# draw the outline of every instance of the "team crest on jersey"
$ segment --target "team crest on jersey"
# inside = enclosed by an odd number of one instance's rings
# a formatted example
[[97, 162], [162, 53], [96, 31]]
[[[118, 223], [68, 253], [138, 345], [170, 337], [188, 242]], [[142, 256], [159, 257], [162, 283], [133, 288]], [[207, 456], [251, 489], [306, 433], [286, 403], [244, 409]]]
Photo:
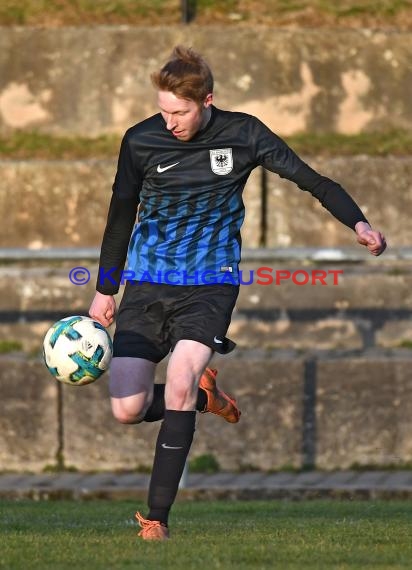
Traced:
[[214, 173], [218, 175], [225, 175], [231, 172], [233, 168], [233, 163], [232, 148], [222, 149], [210, 150], [210, 156], [211, 168]]

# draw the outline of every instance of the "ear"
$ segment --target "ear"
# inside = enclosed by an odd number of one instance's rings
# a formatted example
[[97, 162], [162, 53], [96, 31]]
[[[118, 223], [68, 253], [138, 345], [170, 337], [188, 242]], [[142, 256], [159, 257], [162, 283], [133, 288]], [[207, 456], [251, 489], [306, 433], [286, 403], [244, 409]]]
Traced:
[[208, 108], [213, 102], [213, 94], [211, 93], [209, 93], [206, 97], [203, 104], [205, 108]]

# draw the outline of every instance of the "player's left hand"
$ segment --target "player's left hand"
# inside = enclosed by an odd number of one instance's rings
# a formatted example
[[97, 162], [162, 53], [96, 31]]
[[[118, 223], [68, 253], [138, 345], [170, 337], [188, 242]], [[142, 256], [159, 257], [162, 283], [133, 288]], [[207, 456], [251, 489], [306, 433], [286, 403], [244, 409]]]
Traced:
[[364, 222], [358, 222], [355, 227], [355, 229], [357, 236], [357, 240], [361, 245], [365, 245], [371, 254], [375, 256], [378, 256], [384, 252], [387, 246], [385, 236], [380, 232], [372, 229], [368, 223]]

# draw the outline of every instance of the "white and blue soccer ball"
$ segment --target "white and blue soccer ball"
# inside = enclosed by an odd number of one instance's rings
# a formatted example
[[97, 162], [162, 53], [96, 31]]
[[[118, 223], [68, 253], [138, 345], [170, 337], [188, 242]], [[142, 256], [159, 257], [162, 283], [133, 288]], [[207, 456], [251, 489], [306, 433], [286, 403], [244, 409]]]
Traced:
[[101, 324], [89, 317], [83, 316], [72, 316], [64, 318], [53, 324], [46, 334], [43, 343], [43, 354], [45, 363], [49, 371], [58, 381], [75, 386], [85, 385], [94, 382], [108, 369], [112, 356], [112, 339], [106, 330]]

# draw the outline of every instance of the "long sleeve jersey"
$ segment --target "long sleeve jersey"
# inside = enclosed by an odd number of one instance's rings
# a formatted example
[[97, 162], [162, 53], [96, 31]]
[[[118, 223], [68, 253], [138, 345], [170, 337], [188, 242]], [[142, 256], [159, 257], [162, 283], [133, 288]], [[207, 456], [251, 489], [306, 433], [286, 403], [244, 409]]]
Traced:
[[239, 283], [239, 264], [241, 256], [241, 229], [245, 212], [242, 195], [247, 179], [254, 168], [261, 166], [295, 183], [300, 189], [310, 192], [339, 221], [353, 229], [358, 221], [367, 221], [356, 203], [338, 183], [319, 174], [304, 162], [284, 141], [255, 117], [244, 113], [224, 111], [213, 106], [209, 123], [189, 141], [179, 141], [166, 128], [162, 115], [158, 113], [130, 128], [123, 137], [101, 251], [97, 290], [105, 294], [115, 294], [125, 279], [182, 285], [204, 284], [204, 274], [229, 275], [228, 283]]

